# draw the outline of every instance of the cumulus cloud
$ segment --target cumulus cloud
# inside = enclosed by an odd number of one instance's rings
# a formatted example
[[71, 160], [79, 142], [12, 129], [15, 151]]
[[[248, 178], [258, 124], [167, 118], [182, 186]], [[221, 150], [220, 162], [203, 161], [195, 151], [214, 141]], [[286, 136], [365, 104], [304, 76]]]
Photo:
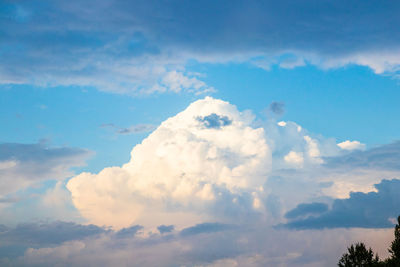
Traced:
[[48, 180], [62, 180], [73, 174], [69, 168], [85, 165], [85, 161], [92, 153], [84, 149], [63, 147], [57, 148], [48, 148], [44, 143], [32, 144], [2, 143], [0, 146], [0, 196], [9, 194], [25, 188], [38, 182]]
[[303, 165], [304, 160], [303, 155], [301, 152], [290, 151], [284, 158], [284, 160], [290, 164], [294, 164], [292, 165], [302, 167]]
[[281, 169], [296, 168], [305, 170], [311, 168], [315, 169], [315, 167], [321, 165], [324, 161], [324, 157], [329, 157], [340, 154], [340, 149], [336, 144], [336, 140], [329, 138], [325, 138], [319, 135], [314, 135], [310, 133], [305, 129], [296, 123], [289, 121], [281, 121], [277, 123], [275, 120], [271, 120], [263, 125], [267, 138], [273, 152], [273, 169], [277, 171]]
[[[296, 123], [289, 121], [277, 123], [275, 119], [260, 123], [248, 112], [242, 112], [227, 102], [208, 97], [194, 102], [181, 112], [167, 119], [139, 144], [132, 149], [130, 161], [121, 166], [105, 168], [98, 173], [81, 173], [67, 181], [67, 192], [62, 181], [47, 190], [40, 201], [52, 213], [63, 212], [70, 199], [83, 217], [88, 220], [88, 225], [62, 222], [21, 224], [17, 226], [0, 226], [0, 265], [67, 266], [102, 266], [119, 265], [155, 266], [184, 265], [211, 266], [231, 265], [246, 266], [329, 266], [335, 264], [343, 251], [345, 243], [371, 240], [382, 257], [392, 237], [392, 229], [338, 229], [338, 227], [393, 227], [391, 219], [399, 213], [399, 180], [380, 180], [386, 178], [399, 177], [399, 142], [364, 150], [343, 150], [334, 139], [312, 134]], [[45, 148], [43, 144], [27, 146], [42, 152], [30, 153], [28, 148], [18, 146], [1, 159], [0, 173], [14, 168], [34, 155], [45, 164], [50, 152], [55, 162], [67, 158], [69, 150]], [[13, 197], [3, 197], [0, 202], [13, 202]], [[286, 222], [286, 227], [273, 227]], [[27, 153], [17, 153], [18, 149]]]
[[[155, 227], [160, 224], [186, 224], [190, 221], [202, 220], [213, 217], [210, 207], [227, 197], [232, 199], [229, 205], [239, 207], [238, 199], [256, 199], [271, 164], [271, 152], [266, 142], [263, 128], [251, 128], [251, 120], [227, 102], [208, 97], [191, 104], [187, 109], [165, 121], [140, 144], [134, 147], [131, 153], [131, 161], [120, 167], [106, 168], [97, 174], [83, 173], [72, 178], [67, 185], [71, 193], [73, 202], [84, 217], [97, 224], [102, 225], [126, 226], [134, 222], [146, 225], [151, 224]], [[232, 200], [236, 197], [236, 203]]]
[[[241, 112], [227, 102], [207, 97], [191, 104], [187, 109], [166, 120], [139, 144], [132, 149], [130, 162], [118, 167], [108, 167], [97, 173], [82, 173], [72, 178], [67, 184], [74, 205], [84, 218], [97, 225], [110, 225], [117, 228], [126, 227], [132, 224], [140, 224], [153, 229], [160, 225], [175, 225], [179, 230], [189, 225], [207, 221], [222, 223], [263, 219], [271, 223], [279, 222], [284, 219], [284, 213], [294, 208], [300, 203], [320, 201], [331, 204], [332, 199], [348, 197], [351, 191], [367, 192], [375, 190], [373, 185], [381, 180], [396, 177], [400, 172], [396, 164], [397, 143], [363, 151], [341, 149], [334, 139], [312, 134], [298, 124], [289, 121], [276, 123], [274, 119], [261, 124], [255, 121], [253, 116], [247, 112]], [[298, 191], [299, 186], [304, 190]]]
[[395, 27], [399, 21], [397, 14], [400, 7], [397, 2], [385, 2], [379, 9], [373, 8], [368, 1], [355, 4], [342, 0], [333, 2], [327, 1], [310, 2], [306, 1], [276, 1], [254, 2], [207, 1], [182, 3], [178, 1], [163, 3], [132, 1], [125, 3], [106, 0], [97, 1], [95, 6], [91, 0], [85, 3], [42, 0], [40, 5], [29, 2], [5, 2], [0, 9], [0, 19], [4, 29], [0, 59], [0, 82], [4, 84], [22, 84], [27, 83], [42, 86], [70, 85], [93, 86], [103, 90], [121, 93], [138, 94], [190, 91], [198, 93], [214, 89], [185, 69], [188, 63], [194, 60], [207, 63], [248, 62], [265, 69], [275, 64], [285, 68], [314, 64], [326, 68], [338, 67], [350, 64], [357, 64], [370, 67], [377, 73], [390, 73], [395, 75], [399, 69], [399, 46], [400, 36]]

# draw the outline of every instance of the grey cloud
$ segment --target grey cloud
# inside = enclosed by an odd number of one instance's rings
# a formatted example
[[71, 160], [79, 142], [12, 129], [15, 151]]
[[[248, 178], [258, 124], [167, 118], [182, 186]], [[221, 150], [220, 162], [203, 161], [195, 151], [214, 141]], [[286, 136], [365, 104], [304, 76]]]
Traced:
[[0, 224], [0, 233], [3, 232], [7, 231], [8, 229], [8, 227], [2, 224]]
[[48, 148], [43, 143], [35, 144], [4, 143], [0, 145], [0, 161], [3, 165], [0, 171], [0, 182], [2, 186], [0, 192], [4, 194], [11, 193], [18, 189], [21, 189], [35, 182], [50, 179], [58, 180], [66, 178], [71, 174], [69, 170], [71, 167], [83, 165], [86, 158], [90, 156], [91, 152], [83, 149], [62, 147], [63, 148]]
[[15, 228], [7, 228], [0, 232], [0, 237], [4, 242], [14, 244], [23, 244], [26, 246], [39, 246], [60, 244], [66, 241], [76, 240], [80, 240], [90, 236], [96, 235], [107, 232], [107, 230], [94, 225], [83, 225], [69, 222], [55, 221], [57, 222], [45, 223], [26, 223], [17, 225]]
[[183, 229], [180, 233], [183, 236], [188, 236], [195, 235], [203, 233], [208, 233], [219, 232], [227, 230], [232, 228], [234, 226], [225, 224], [217, 223], [201, 223], [203, 224], [198, 224], [194, 226]]
[[[123, 2], [106, 0], [96, 1], [57, 1], [43, 0], [38, 2], [24, 1], [4, 1], [0, 7], [0, 25], [2, 29], [0, 64], [0, 80], [2, 84], [17, 83], [31, 83], [41, 86], [68, 85], [95, 86], [102, 90], [117, 92], [147, 91], [158, 92], [165, 91], [158, 82], [166, 72], [160, 71], [159, 65], [170, 70], [183, 68], [188, 59], [197, 59], [203, 62], [224, 62], [239, 58], [252, 61], [259, 65], [254, 58], [263, 58], [269, 64], [282, 58], [278, 65], [290, 67], [304, 64], [304, 58], [311, 62], [338, 60], [344, 63], [357, 63], [355, 56], [367, 57], [371, 54], [389, 51], [390, 64], [399, 65], [399, 59], [391, 56], [399, 50], [400, 34], [396, 28], [400, 23], [399, 13], [400, 5], [397, 1], [386, 1], [377, 7], [375, 1], [315, 1], [217, 1], [170, 1], [166, 2], [138, 1]], [[289, 62], [282, 54], [297, 54]], [[373, 59], [359, 62], [374, 67]]]
[[[314, 203], [301, 205], [287, 213], [289, 221], [285, 226], [290, 228], [301, 229], [315, 229], [326, 228], [349, 227], [376, 228], [391, 228], [394, 224], [389, 220], [400, 215], [400, 180], [394, 179], [392, 180], [383, 180], [378, 184], [374, 185], [378, 192], [361, 193], [363, 192], [354, 192], [350, 193], [350, 197], [346, 199], [336, 199], [329, 210], [320, 209], [319, 214], [298, 219], [297, 217], [309, 215], [309, 208], [320, 204]], [[294, 214], [295, 216], [290, 216]]]
[[14, 227], [8, 227], [4, 225], [0, 225], [0, 238], [2, 241], [0, 244], [0, 264], [1, 262], [1, 258], [8, 257], [16, 258], [22, 255], [27, 248], [33, 248], [52, 247], [69, 242], [81, 241], [90, 238], [100, 238], [101, 235], [107, 234], [111, 241], [115, 236], [118, 240], [124, 238], [133, 238], [136, 232], [143, 228], [140, 226], [134, 226], [129, 228], [125, 228], [118, 231], [96, 226], [91, 224], [87, 225], [78, 224], [73, 222], [55, 221], [54, 222], [34, 223], [27, 223], [19, 224]]
[[384, 145], [380, 146], [364, 151], [360, 151], [358, 150], [342, 156], [336, 157], [324, 158], [325, 166], [331, 168], [340, 168], [344, 169], [353, 168], [374, 169], [395, 170], [400, 170], [400, 161], [398, 160], [400, 157], [400, 140], [391, 144]]
[[[386, 234], [364, 229], [353, 230], [337, 229], [326, 231], [293, 231], [285, 229], [277, 230], [258, 223], [252, 225], [242, 226], [220, 231], [208, 231], [188, 236], [182, 236], [179, 232], [166, 236], [157, 234], [139, 238], [115, 239], [112, 232], [99, 235], [94, 235], [78, 241], [68, 241], [58, 245], [44, 246], [26, 250], [23, 256], [7, 254], [9, 262], [14, 266], [94, 266], [192, 266], [196, 265], [203, 266], [213, 265], [232, 266], [333, 266], [342, 252], [344, 242], [350, 243], [362, 234], [364, 239], [373, 240], [379, 235]], [[392, 230], [387, 237], [392, 238]], [[331, 244], [328, 246], [320, 246], [327, 243]], [[0, 264], [2, 259], [0, 254]]]
[[201, 122], [203, 127], [214, 129], [219, 129], [222, 127], [230, 125], [233, 122], [227, 116], [223, 116], [213, 113], [212, 114], [202, 117], [197, 117], [196, 119], [200, 122]]
[[302, 216], [309, 215], [319, 214], [328, 211], [328, 205], [324, 203], [309, 203], [305, 204], [299, 204], [296, 208], [291, 210], [284, 215], [288, 219], [294, 219]]
[[[93, 153], [85, 149], [64, 147], [56, 148], [49, 148], [44, 143], [34, 144], [2, 143], [0, 146], [0, 196], [11, 193], [31, 185], [36, 182], [50, 179], [57, 180], [61, 180], [71, 175], [70, 168], [84, 165], [86, 159]], [[2, 198], [4, 199], [13, 200], [9, 198]]]
[[135, 236], [137, 232], [144, 228], [143, 227], [139, 225], [135, 225], [127, 228], [124, 228], [116, 232], [115, 235], [118, 238], [131, 238]]
[[57, 161], [61, 159], [67, 162], [74, 162], [76, 161], [75, 157], [79, 155], [79, 156], [87, 154], [89, 151], [77, 148], [69, 148], [65, 147], [57, 148], [47, 148], [44, 143], [34, 144], [6, 143], [2, 143], [0, 146], [0, 159], [1, 161], [13, 159], [22, 162], [31, 162], [29, 161], [45, 162], [50, 160], [53, 161]]
[[172, 232], [174, 229], [175, 228], [174, 225], [161, 225], [157, 227], [158, 230], [161, 234], [168, 233]]
[[284, 114], [285, 110], [285, 104], [282, 102], [272, 102], [269, 107], [269, 108], [273, 113], [277, 115], [281, 115]]
[[20, 201], [20, 198], [12, 197], [2, 197], [4, 198], [0, 198], [0, 203], [14, 203]]

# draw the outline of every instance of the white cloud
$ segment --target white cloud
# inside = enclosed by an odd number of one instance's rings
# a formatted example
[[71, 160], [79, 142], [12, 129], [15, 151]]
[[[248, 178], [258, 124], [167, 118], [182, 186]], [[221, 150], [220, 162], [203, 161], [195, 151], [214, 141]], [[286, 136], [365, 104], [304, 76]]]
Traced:
[[246, 113], [239, 112], [236, 107], [226, 102], [208, 97], [204, 99], [194, 102], [184, 111], [166, 120], [140, 144], [134, 147], [131, 153], [131, 161], [121, 167], [104, 168], [99, 174], [83, 173], [71, 179], [66, 186], [71, 191], [73, 202], [83, 216], [93, 223], [123, 227], [137, 222], [146, 225], [169, 224], [185, 225], [187, 223], [214, 217], [205, 207], [223, 196], [216, 191], [223, 191], [239, 196], [244, 192], [255, 192], [264, 183], [271, 164], [271, 152], [266, 142], [263, 128], [251, 128], [251, 121]]
[[286, 126], [286, 122], [285, 121], [281, 121], [276, 124], [282, 127]]
[[6, 160], [4, 161], [0, 161], [0, 170], [4, 170], [12, 168], [16, 166], [17, 164], [18, 163], [14, 160]]
[[[73, 204], [89, 222], [99, 225], [111, 225], [118, 228], [134, 224], [140, 224], [153, 229], [160, 224], [175, 225], [179, 229], [188, 225], [206, 221], [215, 221], [227, 223], [252, 216], [276, 223], [283, 219], [284, 212], [294, 208], [297, 204], [312, 201], [321, 201], [329, 203], [329, 199], [347, 197], [351, 191], [368, 192], [375, 189], [373, 185], [383, 178], [390, 179], [400, 174], [392, 159], [393, 151], [397, 151], [397, 144], [368, 151], [351, 151], [342, 149], [343, 143], [337, 144], [335, 139], [312, 134], [298, 124], [288, 121], [282, 126], [274, 120], [267, 121], [262, 125], [248, 112], [239, 112], [235, 106], [223, 101], [207, 97], [191, 104], [187, 109], [166, 120], [140, 144], [132, 149], [130, 161], [122, 166], [105, 168], [97, 174], [83, 173], [73, 177], [66, 186], [71, 193]], [[346, 160], [346, 156], [358, 160], [352, 161]], [[376, 161], [383, 156], [384, 163]], [[298, 191], [299, 186], [305, 189]]]
[[[162, 224], [183, 227], [189, 224], [212, 220], [224, 222], [241, 217], [247, 212], [264, 215], [274, 208], [267, 204], [270, 195], [278, 195], [280, 213], [293, 207], [300, 201], [304, 202], [316, 197], [333, 197], [346, 196], [349, 192], [358, 188], [362, 191], [373, 188], [373, 183], [379, 181], [379, 176], [372, 178], [371, 170], [361, 176], [359, 171], [327, 168], [325, 161], [333, 156], [340, 156], [350, 152], [342, 150], [335, 140], [313, 135], [294, 122], [277, 123], [272, 119], [259, 128], [254, 127], [254, 117], [248, 112], [239, 112], [235, 106], [223, 101], [207, 97], [192, 103], [186, 110], [166, 120], [145, 139], [131, 150], [131, 161], [121, 166], [105, 168], [97, 174], [89, 173], [82, 173], [74, 177], [68, 182], [67, 187], [71, 194], [74, 205], [89, 222], [99, 225], [111, 225], [118, 228], [133, 224], [141, 224], [150, 228]], [[269, 177], [281, 177], [290, 189], [293, 184], [308, 186], [307, 190], [293, 194], [289, 192], [284, 194], [266, 186]], [[348, 179], [349, 175], [360, 178]], [[320, 188], [319, 183], [328, 185]]]
[[307, 149], [308, 155], [313, 162], [319, 163], [323, 163], [323, 161], [320, 157], [321, 155], [318, 144], [317, 140], [311, 138], [310, 136], [306, 135], [305, 134], [304, 139], [307, 143]]
[[191, 89], [198, 92], [198, 91], [202, 90], [206, 92], [210, 92], [214, 91], [214, 89], [210, 87], [207, 86], [204, 82], [199, 80], [195, 77], [189, 77], [185, 76], [182, 72], [178, 72], [174, 70], [173, 71], [167, 72], [164, 76], [161, 81], [161, 85], [166, 87], [170, 89], [170, 91], [177, 93], [181, 92], [182, 90], [186, 90]]
[[284, 157], [284, 160], [290, 164], [292, 164], [296, 166], [302, 167], [304, 162], [303, 153], [299, 152], [291, 151]]
[[347, 140], [343, 142], [337, 144], [341, 149], [346, 150], [364, 150], [365, 148], [365, 144], [363, 144], [358, 141], [351, 141]]

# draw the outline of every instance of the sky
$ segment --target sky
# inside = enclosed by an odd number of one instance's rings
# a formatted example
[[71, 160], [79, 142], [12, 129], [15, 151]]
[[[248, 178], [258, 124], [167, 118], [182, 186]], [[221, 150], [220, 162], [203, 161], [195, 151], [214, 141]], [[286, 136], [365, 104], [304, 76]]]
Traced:
[[397, 102], [400, 98], [400, 3], [396, 1], [310, 0], [288, 1], [118, 1], [108, 0], [68, 1], [46, 0], [24, 1], [0, 0], [0, 266], [335, 266], [349, 244], [360, 241], [371, 247], [383, 258], [388, 256], [387, 248], [393, 238], [393, 228], [400, 213], [400, 106]]

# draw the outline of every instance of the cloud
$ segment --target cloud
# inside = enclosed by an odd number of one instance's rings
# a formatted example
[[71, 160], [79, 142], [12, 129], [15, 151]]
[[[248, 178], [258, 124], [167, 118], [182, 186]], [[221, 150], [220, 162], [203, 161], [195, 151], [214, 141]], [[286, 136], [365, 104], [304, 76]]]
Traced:
[[62, 180], [73, 174], [70, 170], [73, 167], [84, 165], [85, 161], [92, 153], [84, 149], [63, 147], [57, 148], [48, 148], [44, 143], [32, 144], [2, 143], [0, 146], [0, 196], [9, 194], [25, 188], [38, 182], [49, 180]]
[[[242, 222], [250, 219], [257, 220], [264, 218], [270, 223], [277, 223], [284, 219], [284, 213], [294, 208], [297, 204], [312, 201], [328, 203], [334, 198], [345, 197], [352, 191], [368, 192], [374, 189], [373, 184], [383, 178], [393, 177], [399, 170], [391, 170], [390, 166], [365, 168], [354, 160], [348, 160], [355, 157], [371, 165], [376, 158], [369, 155], [383, 154], [387, 162], [396, 162], [395, 145], [379, 147], [364, 151], [352, 151], [340, 149], [335, 139], [312, 134], [295, 122], [276, 123], [275, 119], [262, 123], [256, 122], [250, 112], [241, 112], [227, 102], [207, 97], [192, 103], [183, 111], [166, 120], [139, 144], [132, 149], [130, 161], [120, 167], [108, 167], [96, 174], [90, 173], [82, 173], [69, 180], [67, 187], [71, 194], [73, 203], [84, 218], [97, 225], [109, 225], [120, 229], [135, 223], [153, 229], [160, 225], [175, 225], [178, 229], [206, 221], [214, 221], [219, 223]], [[298, 191], [299, 186], [304, 190]]]
[[[393, 228], [393, 222], [389, 219], [396, 218], [400, 213], [400, 196], [398, 193], [400, 189], [400, 180], [395, 179], [391, 180], [383, 180], [378, 184], [375, 185], [377, 192], [361, 193], [363, 192], [352, 192], [349, 198], [345, 199], [337, 199], [333, 202], [332, 207], [328, 210], [326, 205], [319, 203], [301, 204], [286, 214], [286, 218], [290, 219], [286, 226], [290, 228], [309, 229], [344, 227], [382, 228]], [[307, 217], [298, 219], [299, 216], [305, 216]], [[306, 216], [313, 213], [316, 215]]]
[[[1, 238], [9, 244], [24, 244], [24, 246], [43, 246], [60, 244], [67, 241], [76, 240], [81, 240], [89, 236], [98, 235], [107, 231], [100, 227], [93, 225], [83, 225], [70, 222], [57, 221], [49, 223], [26, 223], [17, 225], [15, 228], [7, 228], [0, 232]], [[3, 242], [2, 246], [4, 246]]]
[[[393, 237], [392, 229], [379, 230], [369, 229], [333, 229], [321, 231], [310, 230], [306, 231], [293, 231], [285, 229], [274, 229], [261, 224], [233, 227], [222, 227], [212, 223], [201, 224], [188, 228], [200, 230], [186, 236], [183, 231], [176, 232], [165, 235], [154, 233], [147, 235], [136, 234], [117, 238], [118, 232], [110, 230], [88, 235], [83, 238], [71, 239], [61, 243], [51, 244], [45, 242], [26, 247], [18, 253], [5, 253], [10, 247], [1, 246], [0, 263], [7, 263], [12, 266], [86, 266], [90, 265], [103, 266], [169, 266], [173, 265], [186, 266], [220, 266], [226, 264], [236, 264], [240, 266], [330, 266], [335, 264], [345, 248], [343, 245], [362, 239], [382, 256], [387, 255], [386, 248], [388, 243]], [[10, 244], [11, 235], [1, 239], [6, 244]], [[45, 224], [40, 232], [45, 234]], [[84, 225], [74, 227], [85, 229]], [[22, 240], [14, 245], [24, 244]], [[60, 227], [60, 233], [65, 228]], [[320, 243], [327, 244], [321, 247]], [[72, 232], [67, 229], [66, 233]]]
[[203, 224], [198, 224], [194, 226], [183, 229], [180, 233], [182, 236], [186, 236], [195, 235], [203, 233], [209, 233], [218, 232], [222, 231], [227, 230], [233, 227], [232, 225], [228, 225], [219, 223], [201, 223]]
[[233, 122], [226, 116], [220, 116], [214, 113], [211, 114], [203, 117], [197, 117], [198, 122], [202, 122], [204, 127], [209, 128], [220, 129], [221, 127], [230, 125]]
[[359, 168], [370, 169], [393, 170], [400, 170], [400, 164], [398, 160], [397, 160], [400, 156], [400, 140], [391, 144], [382, 145], [365, 151], [361, 151], [357, 150], [351, 153], [341, 156], [337, 157], [326, 158], [326, 166], [332, 168]]
[[106, 124], [102, 124], [101, 127], [104, 128], [110, 128], [114, 130], [116, 134], [126, 135], [130, 134], [143, 133], [151, 131], [155, 129], [155, 126], [150, 124], [141, 124], [133, 125], [129, 127], [125, 128], [123, 127], [119, 127], [112, 123], [108, 123]]
[[339, 143], [338, 142], [338, 146], [342, 149], [347, 150], [364, 150], [365, 148], [365, 144], [363, 144], [358, 141], [352, 141], [346, 140], [346, 141]]
[[319, 214], [327, 211], [328, 209], [328, 205], [324, 203], [310, 203], [306, 204], [302, 203], [304, 204], [299, 204], [295, 209], [291, 210], [284, 215], [288, 219], [294, 219], [299, 217], [302, 216], [313, 214]]
[[161, 233], [159, 234], [169, 233], [173, 231], [175, 227], [172, 225], [161, 225], [157, 227], [157, 230]]
[[202, 92], [198, 91], [198, 90], [203, 89], [203, 92], [212, 92], [215, 90], [212, 88], [207, 86], [204, 82], [199, 80], [195, 77], [190, 78], [186, 76], [181, 72], [178, 72], [174, 70], [169, 72], [163, 77], [161, 81], [161, 85], [167, 87], [165, 88], [169, 88], [172, 92], [178, 93], [182, 91], [182, 90], [189, 89], [196, 90], [200, 93]]
[[333, 2], [327, 1], [278, 1], [253, 2], [207, 1], [182, 3], [178, 1], [159, 3], [135, 1], [126, 3], [105, 0], [83, 3], [41, 0], [39, 5], [28, 2], [6, 2], [2, 4], [0, 19], [4, 29], [0, 60], [0, 80], [2, 84], [32, 84], [42, 86], [72, 85], [96, 87], [101, 90], [135, 95], [140, 94], [189, 91], [198, 93], [214, 89], [185, 69], [188, 63], [193, 61], [209, 63], [248, 62], [266, 69], [273, 65], [289, 68], [311, 64], [326, 68], [356, 64], [370, 67], [377, 73], [398, 74], [400, 59], [398, 55], [400, 37], [395, 27], [400, 20], [397, 15], [400, 5], [395, 2], [386, 2], [377, 9], [369, 0], [358, 4], [342, 0]]
[[290, 164], [294, 164], [293, 165], [302, 167], [304, 161], [303, 154], [300, 152], [290, 151], [284, 158], [284, 160]]
[[282, 102], [275, 102], [275, 101], [270, 104], [269, 108], [274, 114], [278, 115], [282, 115], [285, 111], [285, 104]]
[[[270, 151], [265, 139], [263, 128], [251, 128], [251, 121], [246, 113], [239, 112], [236, 107], [226, 102], [207, 97], [193, 103], [185, 110], [165, 121], [140, 144], [133, 148], [130, 161], [121, 167], [104, 168], [99, 174], [83, 173], [69, 180], [67, 187], [71, 194], [74, 205], [86, 219], [99, 225], [112, 225], [118, 227], [123, 227], [132, 223], [155, 227], [161, 224], [171, 224], [183, 226], [191, 222], [215, 217], [222, 218], [217, 214], [224, 209], [239, 209], [241, 205], [253, 204], [252, 198], [257, 199], [257, 195], [265, 180], [265, 174], [270, 167]], [[214, 204], [222, 209], [215, 208]]]
[[135, 236], [143, 227], [139, 225], [134, 225], [136, 226], [127, 227], [129, 228], [124, 228], [116, 232], [115, 235], [118, 238], [131, 238]]

